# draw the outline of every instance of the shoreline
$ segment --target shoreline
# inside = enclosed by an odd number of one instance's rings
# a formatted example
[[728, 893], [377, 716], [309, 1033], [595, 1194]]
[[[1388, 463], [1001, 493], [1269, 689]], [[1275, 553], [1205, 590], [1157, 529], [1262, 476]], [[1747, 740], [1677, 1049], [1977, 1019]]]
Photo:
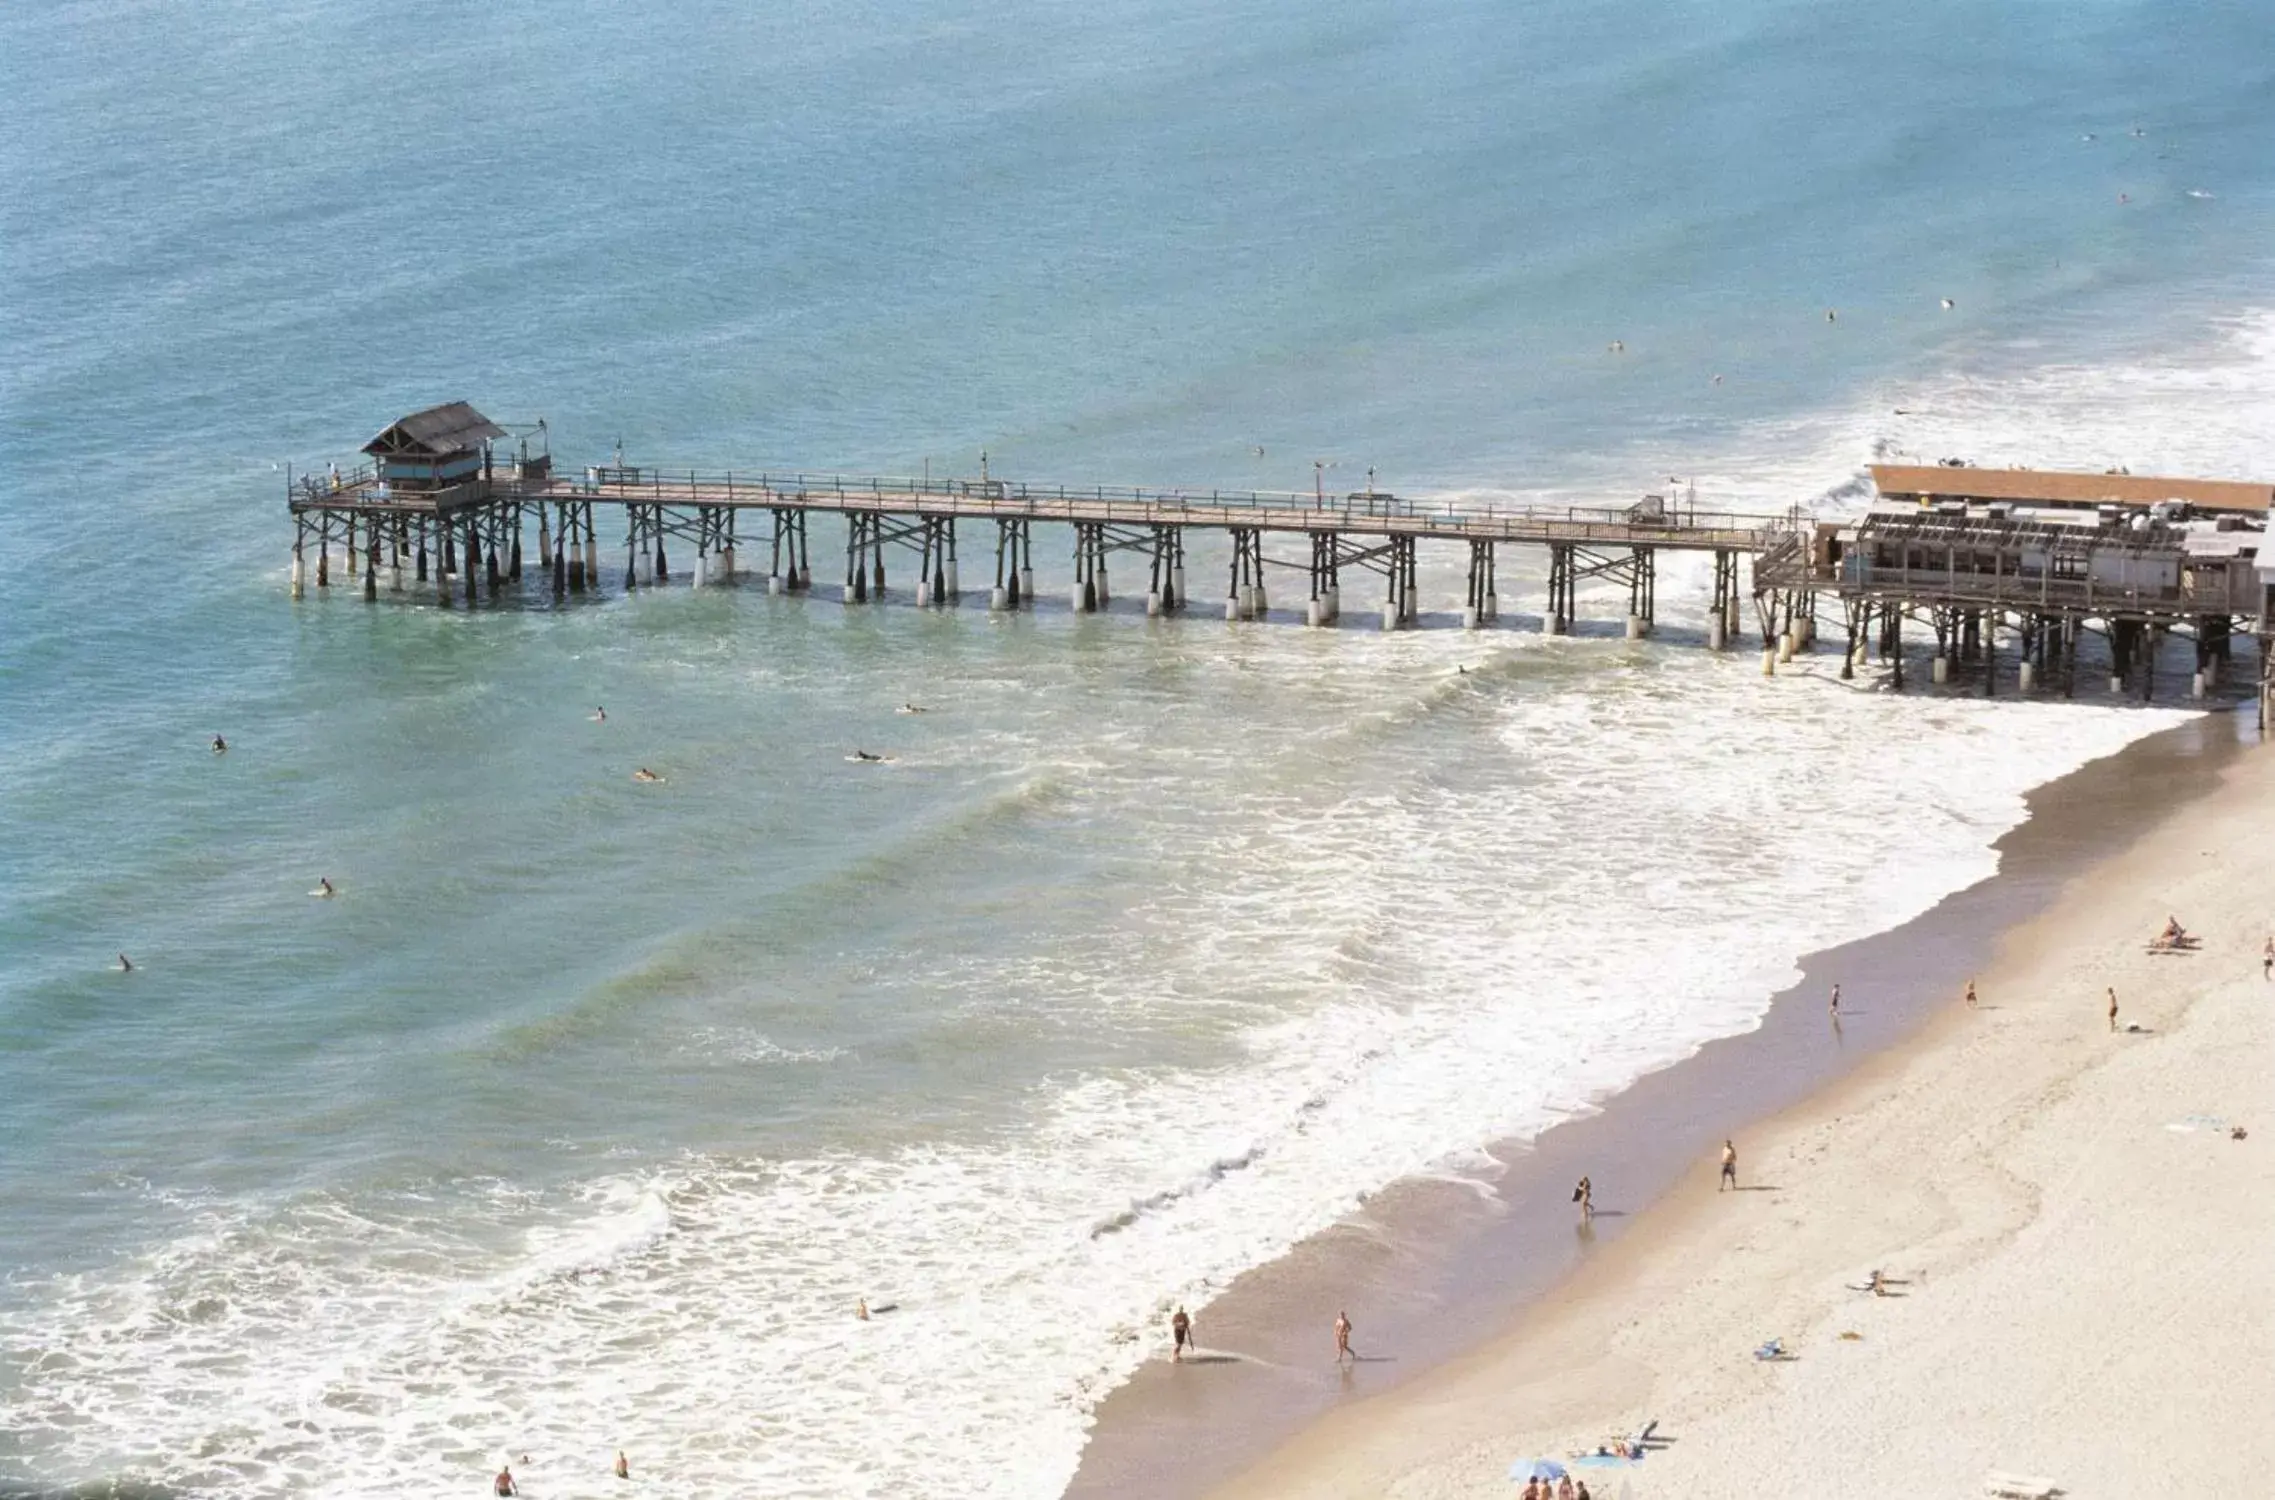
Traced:
[[[1800, 980], [1777, 994], [1755, 1030], [1716, 1040], [1528, 1141], [1496, 1143], [1486, 1179], [1407, 1179], [1371, 1197], [1356, 1216], [1235, 1280], [1196, 1320], [1208, 1360], [1197, 1369], [1156, 1358], [1101, 1402], [1069, 1498], [1270, 1492], [1293, 1441], [1331, 1444], [1354, 1413], [1405, 1404], [1577, 1296], [1602, 1265], [1659, 1236], [1668, 1194], [1726, 1134], [1750, 1135], [1772, 1120], [1819, 1106], [1877, 1068], [1935, 1049], [1961, 985], [2052, 908], [2065, 890], [2217, 792], [2251, 734], [2247, 719], [2217, 712], [2160, 732], [2030, 792], [2026, 819], [1997, 840], [2000, 870], [1900, 926], [1799, 959]], [[1322, 1354], [1336, 1307], [1350, 1307], [1362, 1363], [1339, 1373]], [[1570, 1184], [1584, 1172], [1596, 1183], [1597, 1220], [1584, 1228], [1569, 1205]], [[1824, 1003], [1832, 982], [1843, 984], [1843, 1022], [1832, 1027]]]

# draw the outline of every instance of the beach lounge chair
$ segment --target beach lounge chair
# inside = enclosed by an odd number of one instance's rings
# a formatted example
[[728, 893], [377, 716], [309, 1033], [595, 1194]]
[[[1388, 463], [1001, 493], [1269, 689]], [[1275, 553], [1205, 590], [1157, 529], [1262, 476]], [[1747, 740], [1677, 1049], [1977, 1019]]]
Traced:
[[1983, 1494], [2001, 1500], [2052, 1500], [2063, 1492], [2053, 1481], [2041, 1477], [2016, 1475], [1999, 1471], [1991, 1471], [1984, 1476]]

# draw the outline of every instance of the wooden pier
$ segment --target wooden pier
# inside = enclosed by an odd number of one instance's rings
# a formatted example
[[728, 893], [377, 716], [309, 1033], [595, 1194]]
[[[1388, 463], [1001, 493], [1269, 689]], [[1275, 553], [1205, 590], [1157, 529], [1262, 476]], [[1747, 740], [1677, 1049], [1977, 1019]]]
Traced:
[[[700, 471], [614, 463], [558, 472], [541, 423], [516, 436], [460, 402], [403, 417], [364, 447], [367, 464], [288, 480], [294, 597], [343, 577], [370, 598], [424, 584], [441, 605], [473, 604], [522, 579], [531, 522], [540, 577], [556, 598], [599, 593], [607, 571], [628, 591], [672, 582], [676, 566], [697, 587], [760, 579], [771, 594], [815, 589], [808, 520], [819, 511], [842, 521], [846, 555], [829, 580], [849, 606], [885, 597], [890, 553], [914, 564], [910, 597], [923, 608], [963, 599], [959, 545], [992, 548], [988, 608], [1017, 611], [1036, 600], [1035, 527], [1063, 527], [1073, 544], [1065, 595], [1076, 612], [1105, 609], [1125, 567], [1150, 616], [1184, 611], [1204, 597], [1229, 620], [1260, 620], [1280, 593], [1267, 574], [1302, 575], [1304, 622], [1324, 628], [1340, 620], [1346, 573], [1379, 579], [1381, 629], [1407, 628], [1420, 618], [1418, 552], [1425, 545], [1463, 548], [1467, 561], [1461, 623], [1482, 629], [1501, 615], [1500, 549], [1536, 548], [1545, 554], [1544, 631], [1571, 631], [1583, 581], [1625, 586], [1629, 637], [1649, 635], [1656, 620], [1658, 554], [1672, 550], [1713, 556], [1706, 643], [1717, 651], [1738, 642], [1751, 596], [1767, 673], [1814, 643], [1823, 618], [1845, 631], [1844, 679], [1878, 655], [1902, 688], [1905, 623], [1933, 632], [1932, 680], [1978, 671], [1986, 694], [1999, 688], [2001, 636], [2012, 645], [2017, 690], [2075, 686], [2080, 637], [2107, 640], [2115, 690], [2154, 695], [2158, 646], [2172, 634], [2196, 641], [2195, 696], [2218, 685], [2238, 633], [2264, 635], [2271, 590], [2256, 557], [2274, 490], [2246, 484], [1947, 468], [1875, 470], [1884, 502], [1852, 521], [1698, 510], [1658, 495], [1618, 508], [1517, 506], [1409, 499], [1371, 489], [1346, 494], [1033, 484], [990, 476], [936, 479]], [[1188, 577], [1187, 542], [1196, 530], [1223, 534], [1229, 559], [1221, 595]], [[2263, 710], [2275, 686], [2261, 651]]]
[[[548, 452], [500, 451], [508, 432], [461, 403], [405, 417], [365, 447], [371, 464], [293, 479], [288, 498], [295, 525], [292, 588], [331, 587], [336, 567], [370, 598], [430, 580], [439, 603], [473, 603], [522, 578], [528, 527], [534, 518], [536, 562], [558, 596], [596, 592], [620, 556], [625, 590], [671, 582], [676, 563], [697, 586], [761, 577], [770, 592], [800, 593], [815, 587], [808, 520], [817, 511], [842, 518], [847, 536], [841, 599], [854, 605], [884, 596], [891, 550], [915, 563], [913, 598], [922, 607], [962, 598], [959, 546], [977, 529], [993, 547], [990, 608], [1019, 609], [1035, 600], [1034, 527], [1064, 526], [1074, 539], [1069, 602], [1078, 612], [1104, 608], [1112, 596], [1114, 563], [1125, 559], [1141, 577], [1148, 614], [1176, 612], [1192, 603], [1186, 540], [1195, 529], [1224, 534], [1232, 552], [1222, 602], [1227, 620], [1261, 619], [1271, 602], [1267, 570], [1304, 574], [1306, 623], [1325, 627], [1339, 620], [1346, 571], [1382, 579], [1381, 626], [1395, 630], [1419, 619], [1417, 550], [1425, 543], [1461, 543], [1469, 561], [1463, 623], [1479, 628], [1499, 617], [1498, 548], [1525, 545], [1546, 550], [1549, 584], [1543, 615], [1554, 634], [1572, 629], [1581, 581], [1606, 578], [1627, 586], [1629, 634], [1647, 635], [1656, 618], [1656, 560], [1662, 550], [1708, 552], [1716, 556], [1718, 647], [1738, 630], [1740, 565], [1797, 527], [1796, 516], [1749, 516], [1681, 507], [1656, 496], [1624, 508], [1504, 506], [1413, 500], [1371, 490], [1346, 494], [1030, 484], [1008, 480], [714, 472], [614, 464], [558, 473]], [[621, 548], [601, 553], [602, 516], [621, 519]], [[1286, 550], [1300, 538], [1301, 556], [1273, 557], [1268, 542]]]

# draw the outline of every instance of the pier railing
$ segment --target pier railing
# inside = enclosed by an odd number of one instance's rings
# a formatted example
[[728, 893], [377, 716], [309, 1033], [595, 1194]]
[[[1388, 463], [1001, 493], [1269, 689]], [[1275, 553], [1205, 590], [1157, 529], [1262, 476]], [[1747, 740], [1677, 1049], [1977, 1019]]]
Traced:
[[1798, 513], [1748, 514], [1657, 502], [1625, 507], [1494, 503], [1406, 497], [1374, 491], [1340, 493], [1031, 483], [1005, 480], [657, 469], [631, 466], [594, 466], [579, 476], [552, 476], [516, 487], [518, 499], [581, 500], [674, 506], [776, 507], [852, 511], [880, 510], [1130, 524], [1215, 524], [1460, 534], [1512, 529], [1555, 530], [1559, 540], [1627, 545], [1656, 540], [1675, 545], [1718, 539], [1726, 546], [1749, 546], [1799, 525]]

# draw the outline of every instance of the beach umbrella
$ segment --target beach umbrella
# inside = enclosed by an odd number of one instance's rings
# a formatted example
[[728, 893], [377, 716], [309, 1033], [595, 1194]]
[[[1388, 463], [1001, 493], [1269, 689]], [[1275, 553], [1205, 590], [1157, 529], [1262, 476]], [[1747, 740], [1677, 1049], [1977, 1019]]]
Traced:
[[1530, 1479], [1557, 1480], [1566, 1476], [1567, 1470], [1563, 1464], [1547, 1459], [1532, 1459], [1515, 1462], [1509, 1470], [1509, 1479], [1521, 1481]]

